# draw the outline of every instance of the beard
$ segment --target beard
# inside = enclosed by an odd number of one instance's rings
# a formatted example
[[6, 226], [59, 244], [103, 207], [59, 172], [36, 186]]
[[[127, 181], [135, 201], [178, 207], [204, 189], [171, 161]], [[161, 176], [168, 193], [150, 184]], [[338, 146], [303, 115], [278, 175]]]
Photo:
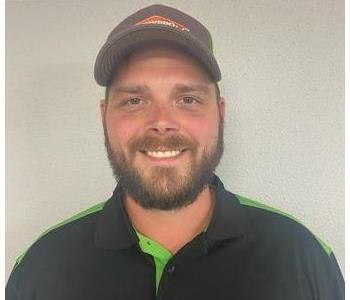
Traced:
[[[121, 149], [113, 149], [109, 140], [107, 128], [105, 121], [103, 122], [105, 141], [105, 145], [108, 157], [114, 176], [121, 186], [124, 192], [129, 195], [142, 207], [146, 209], [156, 209], [166, 211], [177, 210], [185, 207], [194, 202], [203, 189], [211, 183], [214, 174], [212, 174], [219, 163], [223, 153], [224, 144], [223, 141], [223, 121], [220, 116], [217, 139], [215, 144], [205, 148], [201, 156], [198, 158], [198, 144], [195, 140], [178, 135], [165, 138], [161, 138], [153, 136], [145, 136], [141, 138], [131, 139], [128, 145], [130, 156], [129, 160]], [[185, 174], [181, 174], [175, 167], [170, 167], [158, 166], [152, 167], [151, 174], [144, 174], [144, 170], [139, 170], [134, 164], [135, 155], [140, 151], [155, 151], [162, 148], [165, 149], [186, 149], [190, 154], [190, 163], [185, 170]]]

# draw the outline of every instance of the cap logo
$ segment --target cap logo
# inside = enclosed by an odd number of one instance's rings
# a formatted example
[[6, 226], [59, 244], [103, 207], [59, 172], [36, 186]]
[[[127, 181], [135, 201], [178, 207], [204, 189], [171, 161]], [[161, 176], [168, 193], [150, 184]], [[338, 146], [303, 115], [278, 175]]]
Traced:
[[172, 20], [164, 17], [158, 16], [152, 16], [138, 22], [138, 23], [135, 24], [137, 25], [156, 24], [168, 26], [182, 31], [186, 31], [188, 32], [190, 31], [187, 27]]

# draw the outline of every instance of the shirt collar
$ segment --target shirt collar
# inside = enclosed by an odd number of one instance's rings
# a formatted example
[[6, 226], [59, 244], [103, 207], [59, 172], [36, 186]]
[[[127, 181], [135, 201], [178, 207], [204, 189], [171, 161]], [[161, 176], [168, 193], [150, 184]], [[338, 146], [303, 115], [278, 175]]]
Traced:
[[209, 243], [238, 237], [243, 235], [249, 229], [249, 219], [246, 211], [235, 195], [226, 190], [220, 179], [214, 174], [213, 180], [210, 186], [215, 192], [215, 205], [213, 215], [206, 232]]
[[[130, 247], [138, 244], [138, 237], [129, 219], [123, 203], [123, 190], [119, 183], [114, 191], [112, 196], [106, 203], [98, 218], [96, 226], [95, 239], [96, 246], [107, 249], [114, 249], [119, 250]], [[206, 233], [208, 244], [211, 244], [221, 240], [236, 238], [243, 235], [249, 229], [249, 222], [247, 214], [245, 210], [241, 205], [235, 195], [227, 191], [219, 178], [215, 174], [210, 186], [215, 192], [215, 205], [213, 215]]]

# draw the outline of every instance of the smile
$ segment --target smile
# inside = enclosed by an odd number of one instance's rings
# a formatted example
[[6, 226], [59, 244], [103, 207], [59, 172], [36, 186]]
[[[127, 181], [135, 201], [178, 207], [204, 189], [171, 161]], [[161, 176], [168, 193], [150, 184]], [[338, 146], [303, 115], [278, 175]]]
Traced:
[[148, 156], [156, 158], [169, 158], [174, 157], [179, 155], [182, 151], [178, 150], [172, 150], [168, 151], [147, 151], [145, 152]]

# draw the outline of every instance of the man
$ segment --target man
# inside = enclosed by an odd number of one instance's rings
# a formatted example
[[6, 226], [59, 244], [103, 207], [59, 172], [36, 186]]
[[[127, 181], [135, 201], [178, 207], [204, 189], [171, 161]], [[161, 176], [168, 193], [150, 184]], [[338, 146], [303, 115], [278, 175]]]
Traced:
[[223, 152], [223, 125], [225, 114], [225, 101], [220, 95], [217, 83], [222, 75], [213, 54], [211, 37], [206, 28], [193, 18], [175, 9], [160, 5], [154, 5], [143, 9], [128, 17], [111, 32], [99, 53], [95, 65], [95, 78], [99, 84], [106, 87], [106, 95], [100, 106], [108, 157], [118, 183], [112, 197], [107, 201], [85, 211], [48, 231], [17, 260], [6, 288], [6, 299], [156, 299], [300, 299], [344, 299], [344, 282], [332, 250], [301, 225], [288, 216], [256, 202], [228, 192], [214, 172]]

